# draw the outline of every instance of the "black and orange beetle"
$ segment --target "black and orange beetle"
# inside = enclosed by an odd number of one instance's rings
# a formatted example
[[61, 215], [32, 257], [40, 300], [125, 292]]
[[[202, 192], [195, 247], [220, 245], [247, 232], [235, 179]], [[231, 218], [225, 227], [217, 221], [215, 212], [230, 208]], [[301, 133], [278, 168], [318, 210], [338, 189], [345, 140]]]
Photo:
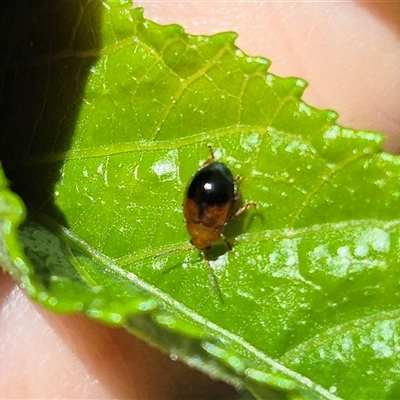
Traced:
[[211, 154], [210, 158], [204, 163], [202, 167], [194, 176], [190, 182], [186, 191], [183, 208], [187, 230], [191, 237], [191, 243], [201, 251], [204, 259], [204, 251], [210, 247], [212, 243], [220, 238], [224, 240], [230, 251], [232, 248], [222, 231], [223, 226], [226, 225], [231, 218], [239, 216], [251, 206], [256, 207], [256, 204], [252, 202], [245, 204], [235, 211], [235, 206], [238, 199], [237, 180], [233, 176], [228, 167], [224, 164], [215, 160], [214, 154], [210, 145], [209, 147]]
[[[191, 244], [200, 250], [203, 259], [208, 268], [210, 282], [215, 291], [219, 296], [222, 303], [225, 303], [217, 280], [206, 256], [206, 250], [210, 248], [211, 244], [220, 238], [225, 242], [229, 250], [232, 250], [232, 246], [222, 232], [222, 228], [228, 223], [231, 218], [239, 216], [251, 206], [257, 207], [255, 203], [251, 202], [244, 204], [235, 211], [236, 204], [239, 197], [238, 193], [237, 184], [238, 178], [235, 179], [228, 167], [224, 164], [215, 160], [214, 154], [211, 146], [208, 146], [211, 154], [209, 158], [196, 173], [190, 182], [185, 193], [183, 208], [186, 226], [191, 239]], [[190, 249], [174, 249], [158, 255], [185, 250]]]

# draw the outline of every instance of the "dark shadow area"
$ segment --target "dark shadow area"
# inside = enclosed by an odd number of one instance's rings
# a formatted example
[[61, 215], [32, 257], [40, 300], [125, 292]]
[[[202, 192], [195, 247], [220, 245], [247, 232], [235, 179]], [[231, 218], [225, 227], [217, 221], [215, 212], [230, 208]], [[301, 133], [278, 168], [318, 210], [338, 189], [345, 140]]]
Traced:
[[90, 70], [98, 57], [100, 46], [100, 29], [102, 6], [101, 2], [96, 0], [20, 0], [12, 1], [8, 0], [0, 4], [0, 31], [2, 39], [0, 69], [0, 94], [1, 98], [0, 119], [0, 159], [13, 191], [17, 192], [27, 205], [44, 211], [62, 224], [66, 224], [62, 214], [54, 204], [54, 186], [60, 178], [60, 171], [66, 153], [70, 146]]
[[[249, 231], [249, 228], [255, 219], [261, 219], [264, 225], [265, 222], [263, 214], [256, 207], [250, 207], [246, 210], [240, 215], [236, 217], [232, 217], [228, 222], [223, 228], [222, 231], [225, 235], [230, 245], [234, 248], [236, 244], [236, 238], [241, 235]], [[235, 212], [239, 209], [244, 206], [244, 202], [240, 197], [235, 206], [234, 210]], [[223, 254], [230, 249], [225, 245], [224, 249], [220, 248], [220, 253], [215, 253], [219, 255], [218, 256]], [[251, 214], [250, 218], [245, 218], [249, 212]]]
[[[231, 251], [227, 245], [223, 242], [214, 242], [210, 248], [205, 250], [205, 256], [206, 260], [211, 261], [215, 261], [221, 256], [230, 251]], [[232, 245], [231, 241], [228, 242]]]

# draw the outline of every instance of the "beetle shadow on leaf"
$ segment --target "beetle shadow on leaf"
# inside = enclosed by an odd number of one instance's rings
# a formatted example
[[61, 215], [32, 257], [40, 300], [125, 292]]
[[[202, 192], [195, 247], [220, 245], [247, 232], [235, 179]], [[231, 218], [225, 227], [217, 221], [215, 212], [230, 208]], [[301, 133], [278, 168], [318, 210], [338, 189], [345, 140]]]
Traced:
[[13, 38], [8, 39], [2, 55], [0, 77], [2, 81], [0, 131], [0, 155], [5, 172], [10, 182], [11, 189], [20, 195], [29, 208], [39, 209], [63, 225], [67, 226], [64, 216], [55, 204], [55, 186], [62, 178], [62, 168], [64, 159], [72, 141], [90, 70], [98, 58], [100, 46], [100, 24], [102, 8], [101, 2], [75, 0], [56, 2], [49, 0], [41, 0], [33, 2], [22, 0], [15, 3], [15, 7], [8, 7], [4, 10], [7, 15], [2, 20], [1, 30], [7, 31], [7, 24], [15, 28], [10, 32], [18, 32]]
[[[237, 237], [248, 232], [249, 228], [253, 223], [256, 219], [261, 219], [261, 221], [264, 225], [264, 218], [262, 213], [258, 209], [254, 209], [254, 207], [251, 207], [242, 214], [237, 217], [234, 217], [230, 219], [226, 227], [223, 228], [223, 232], [226, 236], [228, 241], [234, 250], [236, 242]], [[237, 209], [241, 208], [245, 203], [239, 199]], [[229, 250], [227, 246], [225, 246], [227, 251]], [[251, 215], [246, 215], [249, 213]]]
[[[221, 242], [222, 243], [217, 242], [219, 243], [214, 243], [209, 249], [205, 250], [204, 254], [207, 261], [215, 261], [221, 256], [225, 254], [230, 251], [231, 251], [226, 244], [227, 243]], [[232, 244], [228, 239], [228, 241], [232, 246]]]

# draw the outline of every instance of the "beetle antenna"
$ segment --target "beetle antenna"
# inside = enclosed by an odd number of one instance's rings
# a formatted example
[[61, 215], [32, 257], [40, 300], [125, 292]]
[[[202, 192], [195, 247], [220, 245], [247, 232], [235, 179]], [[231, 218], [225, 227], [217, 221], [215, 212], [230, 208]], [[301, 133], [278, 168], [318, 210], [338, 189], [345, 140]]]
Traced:
[[207, 267], [210, 283], [213, 289], [218, 296], [222, 304], [225, 304], [221, 289], [218, 282], [217, 278], [209, 262], [206, 257], [204, 250], [201, 250], [201, 254], [204, 261]]
[[[200, 250], [201, 254], [203, 260], [207, 267], [207, 270], [210, 283], [214, 291], [218, 296], [222, 304], [225, 304], [224, 299], [216, 276], [209, 262], [206, 257], [204, 250]], [[168, 254], [187, 251], [193, 251], [193, 247], [189, 247], [191, 248], [176, 248], [168, 250], [154, 256], [154, 258], [157, 258], [165, 255]], [[177, 267], [175, 266], [172, 267], [163, 272], [164, 273], [170, 272], [173, 269]]]
[[189, 247], [185, 248], [176, 248], [168, 250], [165, 251], [158, 254], [154, 255], [154, 258], [157, 258], [165, 255], [168, 254], [180, 252], [189, 251], [193, 251], [193, 247]]

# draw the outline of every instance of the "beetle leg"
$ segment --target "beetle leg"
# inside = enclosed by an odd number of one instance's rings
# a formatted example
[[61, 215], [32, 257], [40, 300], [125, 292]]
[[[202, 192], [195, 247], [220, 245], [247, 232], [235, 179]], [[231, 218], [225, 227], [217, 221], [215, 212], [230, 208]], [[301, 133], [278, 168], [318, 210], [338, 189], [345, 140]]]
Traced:
[[229, 242], [226, 236], [221, 232], [219, 234], [220, 237], [225, 243], [228, 248], [229, 251], [233, 250], [232, 246]]
[[208, 148], [210, 152], [210, 156], [209, 157], [201, 166], [202, 168], [214, 162], [215, 160], [214, 152], [212, 147], [211, 145], [207, 145]]
[[206, 257], [204, 250], [201, 250], [201, 252], [202, 258], [205, 263], [207, 267], [210, 283], [213, 289], [218, 296], [222, 304], [224, 304], [224, 300], [218, 281], [210, 264]]
[[257, 208], [257, 204], [253, 202], [249, 202], [241, 206], [232, 216], [233, 217], [237, 217], [239, 216], [247, 210], [248, 208], [253, 207]]

